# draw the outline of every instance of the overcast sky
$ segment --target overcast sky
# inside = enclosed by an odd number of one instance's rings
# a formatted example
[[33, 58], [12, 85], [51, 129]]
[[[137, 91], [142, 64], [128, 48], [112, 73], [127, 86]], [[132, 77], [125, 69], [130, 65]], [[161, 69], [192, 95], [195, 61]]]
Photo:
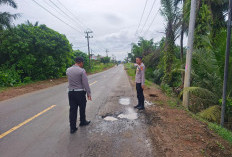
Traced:
[[[68, 40], [73, 44], [74, 49], [80, 48], [79, 49], [87, 53], [87, 43], [84, 32], [89, 27], [93, 32], [93, 38], [90, 39], [90, 46], [94, 54], [106, 55], [105, 49], [109, 49], [109, 56], [115, 55], [118, 60], [124, 59], [131, 50], [131, 43], [136, 42], [138, 38], [135, 34], [138, 27], [146, 0], [53, 0], [51, 1], [63, 10], [63, 12], [59, 11], [49, 0], [34, 0], [47, 9], [53, 14], [74, 28], [71, 28], [50, 14], [34, 2], [31, 0], [14, 0], [18, 3], [18, 8], [17, 10], [4, 6], [1, 7], [1, 11], [8, 11], [12, 13], [21, 13], [22, 17], [15, 21], [14, 24], [24, 23], [28, 20], [34, 23], [37, 21], [41, 24], [45, 24], [49, 27], [67, 36]], [[146, 24], [145, 22], [152, 6], [154, 0], [148, 0], [144, 15], [139, 29], [137, 34], [144, 35], [146, 39], [154, 38], [154, 41], [159, 41], [164, 34], [161, 32], [164, 32], [165, 23], [163, 18], [158, 11], [160, 8], [160, 0], [156, 0], [153, 8]], [[153, 24], [151, 24], [154, 17], [155, 17]], [[150, 30], [148, 30], [149, 25], [151, 25]]]

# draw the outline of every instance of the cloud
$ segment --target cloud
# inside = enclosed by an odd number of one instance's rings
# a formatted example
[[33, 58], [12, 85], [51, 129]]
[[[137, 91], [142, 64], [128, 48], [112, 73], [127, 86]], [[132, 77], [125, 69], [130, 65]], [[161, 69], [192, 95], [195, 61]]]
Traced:
[[107, 14], [103, 14], [103, 16], [106, 20], [107, 23], [112, 24], [115, 26], [122, 24], [124, 22], [123, 17], [122, 19], [119, 15], [113, 14], [109, 14], [105, 13]]

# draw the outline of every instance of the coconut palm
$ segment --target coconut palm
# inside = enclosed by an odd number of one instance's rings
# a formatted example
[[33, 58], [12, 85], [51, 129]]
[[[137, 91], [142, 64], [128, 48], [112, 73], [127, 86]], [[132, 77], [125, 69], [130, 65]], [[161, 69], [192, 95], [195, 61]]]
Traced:
[[[10, 28], [11, 26], [11, 24], [13, 20], [18, 18], [19, 16], [19, 14], [11, 14], [8, 12], [0, 12], [0, 30], [2, 30], [6, 28]], [[17, 8], [17, 4], [13, 1], [15, 0], [0, 0], [0, 5], [8, 5], [16, 9]]]

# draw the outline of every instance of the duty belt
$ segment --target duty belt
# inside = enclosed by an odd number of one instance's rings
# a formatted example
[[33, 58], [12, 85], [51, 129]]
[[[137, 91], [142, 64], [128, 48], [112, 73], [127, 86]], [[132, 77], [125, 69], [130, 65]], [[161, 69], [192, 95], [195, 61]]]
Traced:
[[86, 91], [83, 89], [68, 89], [68, 91]]

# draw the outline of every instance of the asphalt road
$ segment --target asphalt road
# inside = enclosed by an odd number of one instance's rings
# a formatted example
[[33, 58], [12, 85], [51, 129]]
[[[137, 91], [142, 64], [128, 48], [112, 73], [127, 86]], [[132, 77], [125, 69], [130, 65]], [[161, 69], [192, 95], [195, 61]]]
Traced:
[[70, 134], [68, 118], [69, 106], [67, 96], [67, 83], [23, 95], [15, 98], [0, 102], [0, 157], [60, 157], [97, 156], [105, 157], [136, 156], [140, 157], [155, 156], [155, 152], [152, 151], [150, 142], [144, 122], [142, 114], [132, 108], [136, 103], [135, 93], [130, 84], [122, 64], [106, 71], [89, 76], [89, 83], [91, 84], [92, 96], [93, 101], [88, 101], [86, 114], [88, 120], [91, 120], [91, 125], [84, 127], [78, 127], [78, 131], [74, 134]]

